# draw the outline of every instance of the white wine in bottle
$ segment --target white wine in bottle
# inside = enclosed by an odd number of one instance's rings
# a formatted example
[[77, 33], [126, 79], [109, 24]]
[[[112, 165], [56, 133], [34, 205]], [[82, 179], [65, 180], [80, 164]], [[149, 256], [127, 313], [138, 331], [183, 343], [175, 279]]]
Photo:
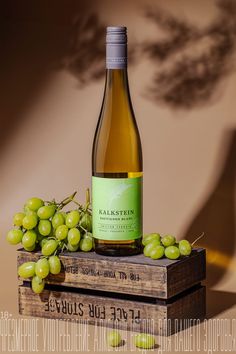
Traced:
[[121, 26], [117, 27], [107, 27], [106, 44], [106, 79], [104, 95], [101, 111], [94, 138], [92, 158], [92, 190], [93, 234], [96, 253], [114, 256], [127, 256], [136, 254], [141, 251], [142, 221], [142, 174], [143, 176], [141, 142], [130, 98], [127, 71], [127, 40], [126, 27]]

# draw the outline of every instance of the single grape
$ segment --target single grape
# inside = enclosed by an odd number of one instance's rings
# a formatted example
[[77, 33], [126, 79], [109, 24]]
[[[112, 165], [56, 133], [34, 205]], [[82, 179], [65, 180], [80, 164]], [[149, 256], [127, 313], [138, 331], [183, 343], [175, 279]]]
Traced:
[[158, 240], [160, 245], [161, 243], [161, 238], [160, 234], [156, 233], [150, 233], [152, 234], [147, 234], [143, 236], [142, 243], [145, 246], [150, 242], [154, 240]]
[[48, 220], [40, 220], [38, 225], [38, 229], [39, 233], [43, 236], [48, 236], [50, 233], [52, 228], [51, 226], [51, 222]]
[[28, 247], [24, 246], [24, 249], [29, 252], [31, 252], [35, 250], [36, 246], [36, 244], [32, 245], [34, 246]]
[[15, 214], [13, 220], [13, 224], [16, 226], [20, 226], [18, 227], [22, 226], [23, 218], [25, 217], [25, 213], [19, 212]]
[[61, 269], [61, 264], [60, 260], [58, 256], [50, 256], [48, 261], [49, 263], [49, 267], [50, 273], [54, 274], [55, 275], [60, 273]]
[[65, 225], [61, 225], [57, 227], [56, 232], [55, 234], [58, 240], [62, 240], [66, 238], [68, 234], [68, 227]]
[[164, 247], [166, 247], [174, 245], [176, 241], [176, 238], [174, 236], [170, 235], [166, 235], [162, 237], [161, 240], [162, 243]]
[[139, 348], [146, 349], [150, 349], [155, 347], [155, 337], [153, 335], [145, 333], [141, 333], [135, 336], [135, 346]]
[[36, 213], [32, 211], [32, 213], [28, 214], [27, 213], [23, 219], [22, 224], [25, 229], [30, 230], [34, 228], [34, 226], [35, 228], [38, 222], [38, 218]]
[[58, 246], [58, 242], [56, 240], [50, 239], [52, 240], [46, 240], [48, 241], [44, 243], [42, 249], [42, 254], [45, 256], [49, 256], [53, 254], [56, 250]]
[[42, 279], [47, 277], [49, 273], [49, 263], [47, 259], [45, 258], [41, 258], [36, 262], [35, 269], [35, 274]]
[[66, 224], [68, 227], [69, 228], [73, 228], [77, 226], [79, 222], [80, 218], [80, 214], [78, 210], [73, 210], [67, 214], [66, 219]]
[[59, 212], [63, 215], [65, 220], [66, 220], [67, 212], [63, 211]]
[[74, 246], [80, 242], [81, 234], [80, 236], [80, 232], [77, 228], [73, 228], [69, 230], [68, 235], [68, 242], [73, 246]]
[[178, 247], [174, 246], [168, 246], [165, 250], [165, 256], [170, 259], [174, 260], [179, 258], [180, 256], [180, 252]]
[[48, 240], [46, 237], [42, 237], [44, 238], [40, 241], [40, 245], [41, 249], [42, 249], [44, 245]]
[[23, 247], [31, 248], [34, 244], [35, 245], [37, 237], [37, 236], [36, 232], [32, 230], [28, 230], [23, 236], [22, 241], [21, 240]]
[[90, 232], [92, 229], [92, 220], [91, 215], [90, 215], [86, 212], [82, 217], [80, 221], [80, 224], [82, 227], [83, 228]]
[[150, 252], [155, 248], [160, 245], [160, 243], [158, 239], [154, 239], [154, 240], [150, 242], [144, 247], [144, 251], [143, 252], [146, 257], [149, 257], [150, 256]]
[[107, 343], [108, 345], [113, 347], [117, 347], [121, 344], [122, 340], [121, 336], [119, 332], [120, 331], [114, 330], [110, 330], [109, 332], [108, 330], [107, 337]]
[[87, 232], [83, 234], [83, 238], [88, 238], [93, 241], [94, 239], [92, 235], [92, 234], [93, 233]]
[[42, 220], [45, 220], [50, 218], [54, 215], [56, 208], [56, 206], [54, 205], [46, 205], [48, 206], [43, 206], [38, 209], [37, 213], [38, 217]]
[[37, 217], [37, 212], [30, 210], [29, 210], [24, 214], [27, 215], [34, 215], [35, 216], [36, 215]]
[[23, 232], [19, 229], [11, 229], [7, 234], [7, 240], [10, 244], [15, 245], [19, 244], [21, 241], [23, 236]]
[[179, 241], [179, 247], [180, 255], [187, 256], [189, 256], [190, 255], [192, 251], [192, 247], [188, 240], [183, 240]]
[[35, 262], [26, 262], [22, 264], [18, 267], [18, 275], [23, 278], [27, 278], [32, 277], [35, 275]]
[[91, 239], [89, 237], [85, 237], [81, 239], [79, 245], [80, 249], [85, 252], [87, 252], [91, 251], [93, 247], [93, 243]]
[[35, 197], [31, 198], [26, 202], [26, 207], [29, 209], [33, 211], [37, 211], [38, 209], [44, 205], [44, 203], [42, 199]]
[[23, 211], [25, 214], [31, 211], [29, 207], [25, 204], [23, 210]]
[[64, 213], [59, 212], [55, 214], [52, 219], [52, 225], [55, 230], [58, 226], [59, 226], [63, 225], [65, 222], [65, 218], [63, 214]]
[[150, 251], [149, 256], [150, 258], [155, 259], [159, 259], [163, 257], [165, 253], [165, 248], [163, 246], [159, 245], [158, 245]]
[[36, 294], [40, 294], [44, 289], [45, 285], [45, 281], [46, 280], [42, 279], [36, 275], [32, 279], [31, 286], [32, 284], [32, 289]]
[[79, 244], [78, 244], [74, 246], [73, 246], [69, 243], [67, 243], [67, 245], [68, 251], [72, 252], [76, 252], [78, 250], [79, 246]]

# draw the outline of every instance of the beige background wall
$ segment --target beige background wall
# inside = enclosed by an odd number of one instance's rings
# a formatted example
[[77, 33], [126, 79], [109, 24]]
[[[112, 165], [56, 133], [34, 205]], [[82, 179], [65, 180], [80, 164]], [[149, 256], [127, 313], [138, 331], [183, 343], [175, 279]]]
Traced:
[[[235, 1], [190, 0], [128, 1], [58, 1], [10, 1], [0, 5], [1, 50], [0, 63], [0, 190], [1, 210], [0, 217], [1, 235], [0, 246], [1, 272], [0, 309], [6, 309], [13, 313], [17, 313], [16, 288], [16, 253], [14, 248], [7, 245], [5, 241], [6, 232], [11, 226], [12, 214], [20, 209], [28, 197], [39, 196], [46, 199], [55, 198], [60, 200], [75, 190], [79, 190], [79, 197], [83, 200], [85, 187], [90, 186], [91, 170], [91, 150], [94, 132], [101, 104], [104, 85], [104, 26], [114, 24], [125, 24], [128, 28], [131, 60], [129, 70], [130, 90], [143, 145], [144, 167], [144, 232], [154, 231], [173, 234], [180, 238], [186, 237], [192, 240], [204, 230], [205, 238], [202, 244], [208, 248], [208, 280], [211, 311], [229, 310], [235, 302], [235, 229], [236, 103], [235, 42], [236, 32]], [[219, 307], [223, 293], [226, 300], [225, 308]], [[235, 311], [227, 315], [235, 316]]]

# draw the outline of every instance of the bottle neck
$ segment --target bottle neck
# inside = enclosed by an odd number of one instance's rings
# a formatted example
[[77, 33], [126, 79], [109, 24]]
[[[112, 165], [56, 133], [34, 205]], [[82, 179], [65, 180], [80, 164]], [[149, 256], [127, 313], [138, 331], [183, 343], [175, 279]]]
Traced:
[[110, 95], [112, 96], [113, 100], [116, 100], [117, 94], [121, 99], [121, 96], [126, 97], [128, 98], [129, 92], [127, 68], [123, 68], [125, 69], [107, 69], [106, 72], [106, 83], [105, 94]]

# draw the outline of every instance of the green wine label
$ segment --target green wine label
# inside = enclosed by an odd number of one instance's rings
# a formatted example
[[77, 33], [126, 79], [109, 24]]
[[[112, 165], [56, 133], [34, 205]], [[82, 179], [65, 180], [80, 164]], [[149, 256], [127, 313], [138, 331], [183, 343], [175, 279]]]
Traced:
[[92, 177], [92, 209], [93, 231], [93, 236], [98, 239], [107, 240], [133, 240], [142, 236], [142, 177], [128, 178], [110, 178]]

